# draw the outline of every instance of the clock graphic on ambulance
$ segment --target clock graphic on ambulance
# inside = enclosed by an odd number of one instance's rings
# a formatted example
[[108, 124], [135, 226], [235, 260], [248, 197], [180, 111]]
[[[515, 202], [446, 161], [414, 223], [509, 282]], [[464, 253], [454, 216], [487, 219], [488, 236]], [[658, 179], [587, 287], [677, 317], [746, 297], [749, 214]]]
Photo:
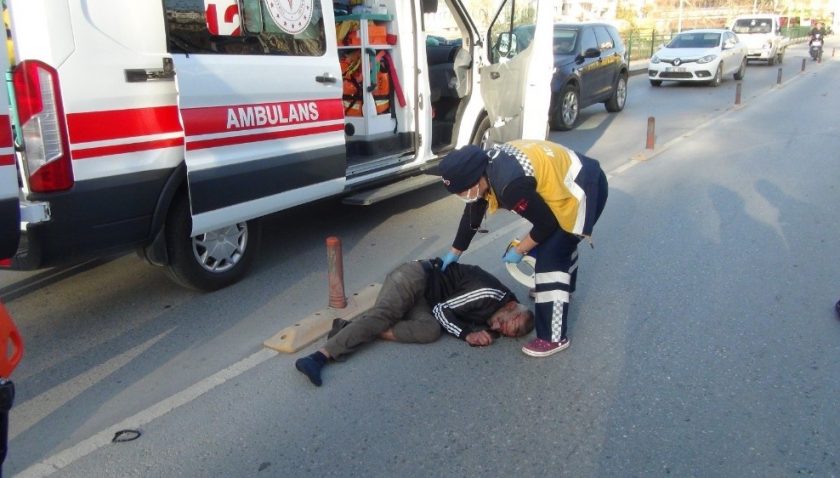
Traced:
[[312, 17], [313, 9], [313, 0], [263, 0], [264, 3], [277, 27], [288, 34], [295, 35], [301, 33], [309, 24]]

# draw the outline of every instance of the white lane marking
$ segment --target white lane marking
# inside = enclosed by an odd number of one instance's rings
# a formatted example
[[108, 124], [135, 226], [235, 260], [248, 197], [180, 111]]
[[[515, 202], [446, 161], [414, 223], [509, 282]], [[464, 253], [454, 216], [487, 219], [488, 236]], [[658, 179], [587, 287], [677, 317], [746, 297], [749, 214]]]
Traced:
[[46, 477], [82, 458], [111, 443], [111, 440], [116, 432], [123, 429], [137, 429], [181, 406], [187, 404], [221, 384], [249, 370], [271, 358], [279, 354], [271, 349], [263, 348], [261, 350], [242, 360], [214, 374], [178, 393], [102, 431], [70, 448], [64, 450], [24, 470], [16, 476], [23, 478]]
[[13, 439], [85, 391], [133, 360], [175, 329], [173, 328], [91, 369], [87, 372], [50, 389], [14, 407], [14, 413], [15, 419], [11, 421], [9, 440]]

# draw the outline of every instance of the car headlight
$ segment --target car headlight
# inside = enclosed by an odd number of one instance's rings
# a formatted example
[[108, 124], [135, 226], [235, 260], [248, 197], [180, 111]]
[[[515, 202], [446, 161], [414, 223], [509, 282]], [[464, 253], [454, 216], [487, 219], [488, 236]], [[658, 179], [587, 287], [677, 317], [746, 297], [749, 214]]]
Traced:
[[763, 49], [772, 49], [773, 45], [772, 41], [767, 41], [764, 45]]
[[708, 63], [715, 60], [718, 57], [715, 55], [706, 55], [698, 60], [697, 63], [699, 64], [703, 64]]
[[656, 64], [660, 63], [660, 59], [655, 55], [651, 58], [650, 63]]

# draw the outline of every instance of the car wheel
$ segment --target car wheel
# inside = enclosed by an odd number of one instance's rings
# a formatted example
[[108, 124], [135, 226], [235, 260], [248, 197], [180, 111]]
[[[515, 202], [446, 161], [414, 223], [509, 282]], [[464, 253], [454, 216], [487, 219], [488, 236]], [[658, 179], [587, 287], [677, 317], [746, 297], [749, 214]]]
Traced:
[[772, 66], [775, 64], [776, 56], [777, 55], [772, 55], [767, 61], [768, 66]]
[[166, 245], [169, 259], [167, 273], [173, 280], [183, 286], [202, 291], [214, 291], [232, 284], [240, 280], [252, 266], [259, 247], [261, 224], [256, 220], [243, 222], [191, 237], [192, 224], [187, 194], [180, 194], [175, 200], [167, 217], [165, 228]]
[[651, 86], [656, 87], [658, 87], [662, 85], [662, 80], [650, 80], [650, 82]]
[[622, 74], [618, 77], [612, 96], [605, 104], [606, 110], [609, 112], [619, 112], [623, 110], [626, 101], [627, 89], [627, 79], [626, 75]]
[[747, 65], [747, 63], [746, 58], [744, 58], [741, 63], [739, 70], [734, 74], [734, 79], [737, 80], [742, 80], [744, 77]]
[[572, 129], [578, 118], [579, 110], [579, 99], [577, 89], [572, 85], [566, 85], [563, 90], [559, 98], [559, 103], [555, 110], [552, 120], [552, 127], [557, 130], [564, 131]]
[[785, 51], [783, 48], [782, 50], [780, 50], [777, 56], [777, 63], [781, 65], [783, 62]]
[[710, 79], [709, 85], [713, 87], [716, 87], [720, 85], [722, 80], [722, 66], [723, 65], [719, 64], [717, 69], [715, 75], [711, 81]]

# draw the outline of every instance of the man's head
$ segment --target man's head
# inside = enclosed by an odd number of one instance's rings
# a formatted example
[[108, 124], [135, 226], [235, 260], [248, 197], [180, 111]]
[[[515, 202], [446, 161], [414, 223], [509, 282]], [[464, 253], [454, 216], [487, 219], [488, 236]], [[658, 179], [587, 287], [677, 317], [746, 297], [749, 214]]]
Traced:
[[534, 327], [534, 314], [524, 305], [515, 301], [510, 301], [492, 315], [488, 322], [491, 330], [497, 331], [506, 336], [511, 337], [519, 337], [530, 333]]
[[469, 145], [449, 153], [440, 163], [438, 167], [444, 184], [446, 188], [450, 193], [457, 194], [461, 193], [475, 186], [484, 174], [489, 161], [489, 157], [486, 152], [479, 147], [473, 145]]

